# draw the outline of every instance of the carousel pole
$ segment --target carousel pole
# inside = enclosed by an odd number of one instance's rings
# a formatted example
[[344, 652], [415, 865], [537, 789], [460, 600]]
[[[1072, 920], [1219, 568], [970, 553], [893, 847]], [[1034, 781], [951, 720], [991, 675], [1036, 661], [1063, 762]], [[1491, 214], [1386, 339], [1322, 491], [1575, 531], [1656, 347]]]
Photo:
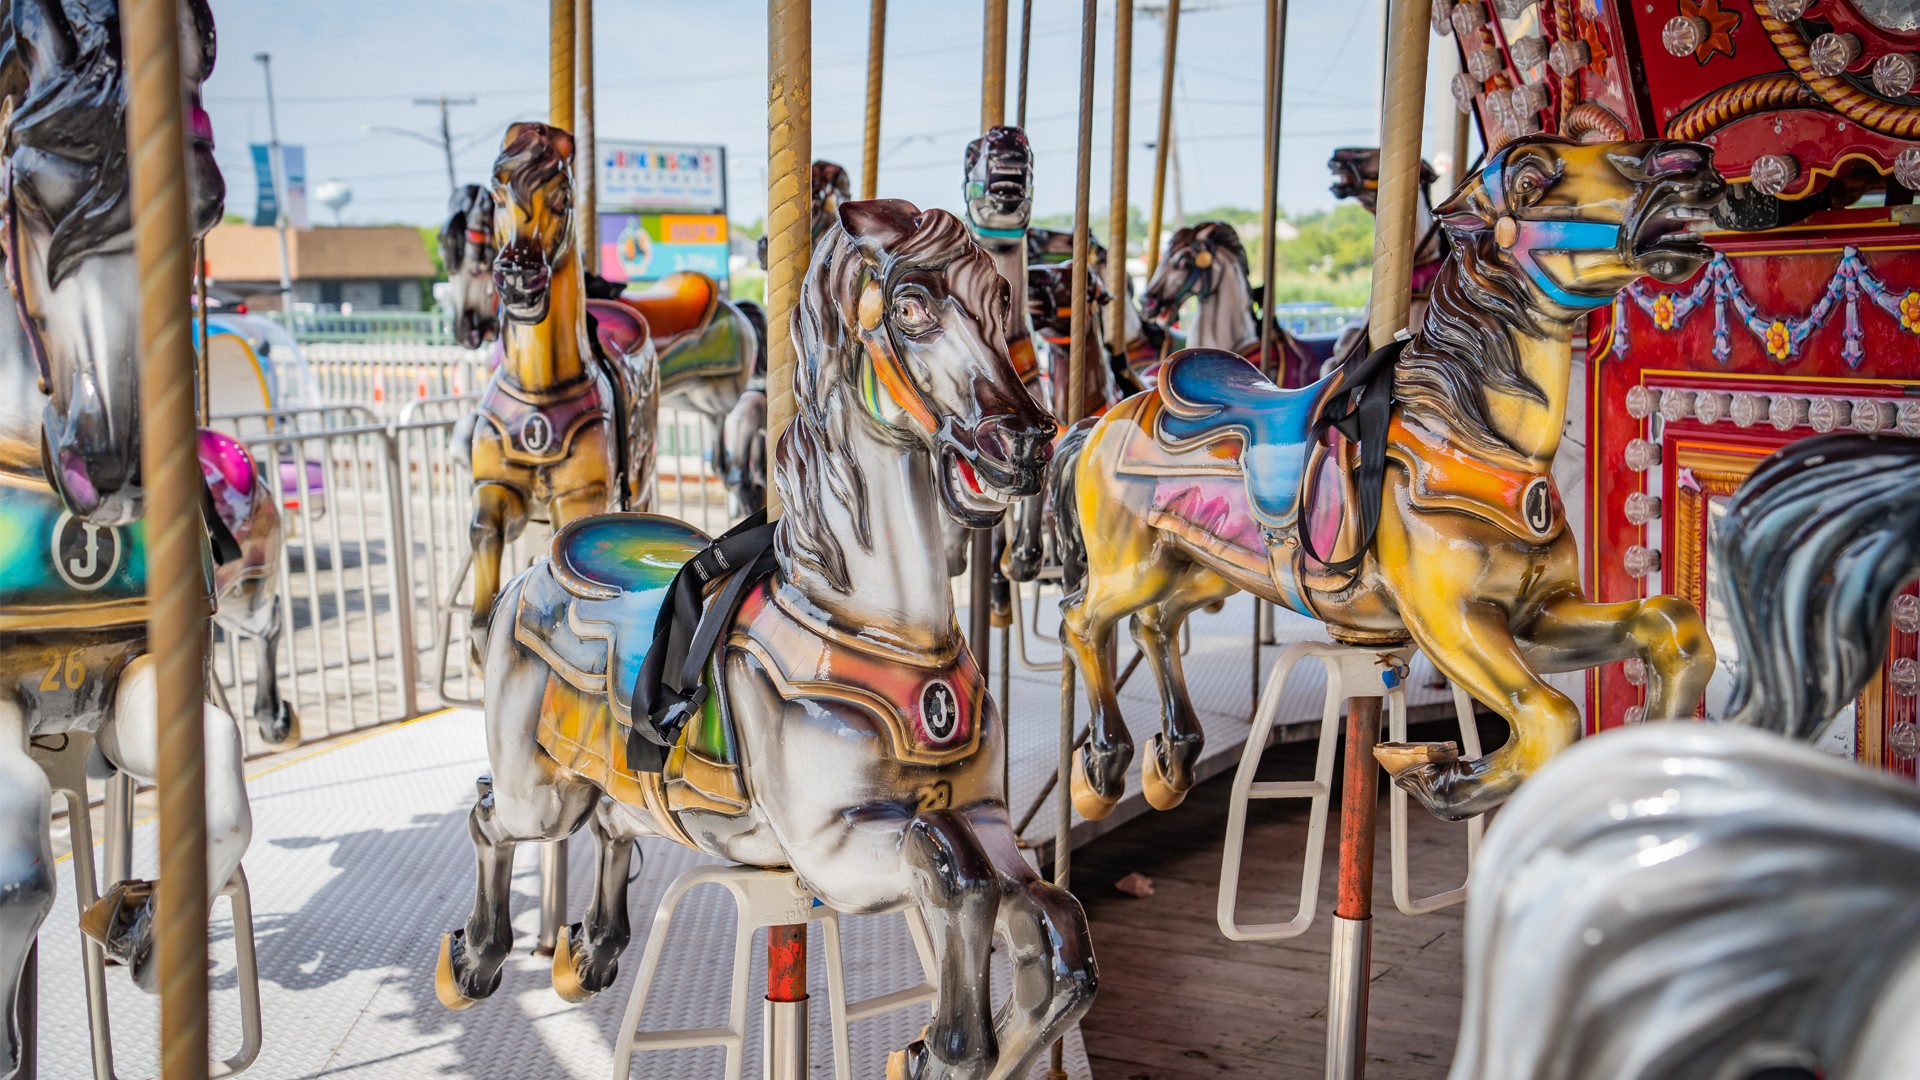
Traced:
[[576, 8], [576, 45], [575, 158], [573, 169], [579, 195], [576, 210], [582, 263], [585, 270], [597, 274], [600, 268], [600, 250], [597, 222], [597, 156], [595, 142], [593, 0], [574, 0]]
[[1027, 113], [1032, 14], [1033, 0], [1022, 0], [1021, 28], [1017, 94], [1017, 102], [1015, 126], [1025, 129]]
[[[766, 293], [769, 329], [767, 460], [776, 461], [779, 441], [792, 419], [796, 344], [790, 331], [810, 253], [811, 91], [811, 0], [768, 0], [768, 189], [767, 200], [768, 276]], [[809, 1003], [806, 988], [807, 926], [803, 923], [768, 928], [768, 992], [764, 1003], [763, 1026], [767, 1080], [804, 1080], [808, 1072]], [[782, 512], [777, 484], [767, 491], [770, 520]], [[869, 104], [869, 131], [877, 133], [877, 99]], [[872, 185], [878, 154], [871, 156], [863, 184]], [[875, 79], [872, 58], [880, 55], [877, 42], [870, 50], [870, 79]], [[870, 92], [877, 95], [878, 81], [870, 81]]]
[[[575, 128], [575, 87], [577, 75], [575, 38], [578, 27], [575, 0], [550, 0], [549, 125], [572, 132]], [[540, 913], [539, 930], [534, 951], [537, 956], [551, 956], [568, 923], [568, 838], [540, 844]]]
[[135, 256], [139, 279], [142, 380], [142, 469], [147, 485], [146, 535], [150, 572], [148, 633], [157, 686], [160, 875], [155, 930], [161, 1010], [161, 1076], [166, 1080], [204, 1080], [209, 1070], [207, 941], [208, 893], [204, 729], [207, 617], [203, 569], [202, 477], [195, 449], [195, 360], [188, 314], [182, 298], [191, 287], [191, 236], [184, 152], [178, 12], [174, 0], [127, 0], [123, 7], [123, 48], [131, 85], [128, 113]]
[[[1083, 0], [1072, 266], [1083, 273], [1090, 260], [1090, 205], [1095, 49], [1098, 0]], [[1074, 743], [1076, 668], [1071, 650], [1062, 649], [1061, 706], [1055, 791], [1056, 805], [1053, 882], [1062, 889], [1070, 888], [1072, 803], [1069, 797], [1071, 760]], [[1067, 416], [1062, 418], [1069, 427], [1082, 418], [1086, 366], [1085, 336], [1092, 313], [1086, 289], [1077, 287], [1071, 291]], [[1048, 1080], [1065, 1080], [1064, 1045], [1058, 1041], [1051, 1047]]]
[[[1368, 697], [1351, 700], [1344, 744], [1345, 763], [1340, 822], [1338, 893], [1333, 922], [1328, 1014], [1327, 1075], [1331, 1080], [1359, 1080], [1364, 1077], [1369, 991], [1374, 836], [1376, 831], [1378, 768], [1372, 751], [1379, 738], [1381, 698]], [[1370, 306], [1370, 348], [1382, 348], [1406, 327], [1409, 315], [1416, 198], [1418, 193], [1431, 0], [1394, 0], [1390, 16], [1381, 124], [1381, 154]]]
[[1128, 192], [1133, 14], [1133, 0], [1116, 0], [1113, 79], [1111, 188], [1108, 241], [1110, 263], [1106, 266], [1108, 291], [1113, 298], [1107, 313], [1107, 348], [1110, 353], [1127, 354], [1126, 313], [1128, 276], [1126, 266], [1128, 230]]
[[[1276, 380], [1284, 373], [1284, 365], [1271, 358], [1274, 345], [1274, 281], [1276, 266], [1277, 193], [1287, 10], [1286, 0], [1267, 0], [1265, 125], [1261, 219], [1262, 278], [1258, 367]], [[1250, 710], [1259, 708], [1262, 644], [1273, 644], [1270, 612], [1260, 599], [1255, 596], [1250, 671]]]
[[[995, 527], [973, 529], [969, 562], [970, 599], [969, 603], [970, 645], [983, 680], [991, 677], [991, 624], [993, 561]], [[981, 109], [982, 133], [1005, 122], [1008, 0], [984, 0], [983, 75]]]
[[1180, 0], [1168, 0], [1164, 15], [1165, 25], [1159, 119], [1155, 148], [1154, 177], [1144, 256], [1146, 274], [1150, 278], [1157, 268], [1160, 256], [1166, 183], [1171, 139], [1172, 103], [1180, 10]]
[[861, 200], [871, 200], [878, 197], [877, 181], [880, 152], [880, 129], [886, 13], [886, 0], [870, 0], [870, 22], [866, 101], [861, 189]]

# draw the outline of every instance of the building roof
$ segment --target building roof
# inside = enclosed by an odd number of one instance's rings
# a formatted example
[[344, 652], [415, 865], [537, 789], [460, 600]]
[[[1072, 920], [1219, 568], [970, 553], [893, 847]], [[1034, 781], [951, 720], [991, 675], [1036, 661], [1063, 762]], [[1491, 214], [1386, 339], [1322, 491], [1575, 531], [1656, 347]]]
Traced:
[[[350, 280], [435, 277], [435, 267], [417, 229], [407, 226], [345, 226], [288, 231], [288, 251], [292, 280]], [[278, 281], [280, 276], [278, 241], [274, 227], [221, 223], [207, 236], [205, 248], [209, 279], [231, 281]]]

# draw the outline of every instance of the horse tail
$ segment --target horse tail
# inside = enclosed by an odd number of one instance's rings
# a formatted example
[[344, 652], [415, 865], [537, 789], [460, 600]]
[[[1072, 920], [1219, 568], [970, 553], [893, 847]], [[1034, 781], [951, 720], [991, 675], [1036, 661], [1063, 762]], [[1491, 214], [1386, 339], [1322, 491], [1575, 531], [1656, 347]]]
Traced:
[[1723, 719], [1804, 739], [1816, 737], [1880, 669], [1888, 646], [1894, 598], [1920, 571], [1920, 440], [1836, 433], [1801, 440], [1776, 453], [1753, 472], [1728, 503], [1711, 543], [1715, 577], [1711, 602], [1730, 621], [1735, 635], [1734, 682]]
[[1813, 1066], [1837, 1076], [1856, 1041], [1896, 975], [1912, 969], [1920, 934], [1920, 791], [1762, 731], [1667, 721], [1602, 734], [1562, 752], [1523, 785], [1489, 829], [1473, 870], [1466, 913], [1464, 1001], [1451, 1077], [1478, 1080], [1584, 1080], [1627, 1075], [1656, 1080], [1724, 1075], [1724, 1062], [1744, 1061], [1743, 1077], [1773, 1065]]
[[1063, 593], [1071, 596], [1082, 589], [1086, 571], [1086, 546], [1079, 519], [1076, 476], [1079, 459], [1096, 419], [1087, 418], [1074, 425], [1059, 440], [1047, 476], [1047, 495], [1054, 509], [1055, 549], [1063, 570]]
[[769, 361], [768, 324], [768, 317], [764, 308], [758, 303], [749, 299], [740, 299], [733, 302], [746, 318], [753, 330], [757, 346], [756, 358], [751, 370], [753, 379], [764, 379], [767, 374]]

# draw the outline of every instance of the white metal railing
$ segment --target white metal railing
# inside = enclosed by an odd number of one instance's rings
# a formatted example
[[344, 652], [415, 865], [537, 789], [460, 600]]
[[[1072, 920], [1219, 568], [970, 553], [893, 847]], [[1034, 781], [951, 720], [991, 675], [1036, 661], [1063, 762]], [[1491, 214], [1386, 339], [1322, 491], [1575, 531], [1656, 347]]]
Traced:
[[491, 350], [471, 350], [449, 343], [439, 344], [397, 341], [329, 342], [303, 342], [300, 349], [317, 384], [322, 402], [361, 405], [389, 417], [412, 401], [478, 392], [485, 384], [491, 365]]

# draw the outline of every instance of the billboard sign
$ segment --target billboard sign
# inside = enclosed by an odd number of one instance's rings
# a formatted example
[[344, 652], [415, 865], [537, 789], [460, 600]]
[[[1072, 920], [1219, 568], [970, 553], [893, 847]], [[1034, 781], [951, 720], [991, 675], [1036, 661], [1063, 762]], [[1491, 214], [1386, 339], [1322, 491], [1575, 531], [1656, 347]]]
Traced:
[[679, 271], [698, 271], [723, 283], [728, 279], [729, 236], [727, 219], [721, 214], [696, 214], [605, 212], [598, 217], [601, 273], [610, 280], [629, 282], [640, 286]]
[[692, 211], [724, 214], [726, 206], [724, 147], [718, 146], [605, 140], [597, 142], [597, 203], [606, 211]]

